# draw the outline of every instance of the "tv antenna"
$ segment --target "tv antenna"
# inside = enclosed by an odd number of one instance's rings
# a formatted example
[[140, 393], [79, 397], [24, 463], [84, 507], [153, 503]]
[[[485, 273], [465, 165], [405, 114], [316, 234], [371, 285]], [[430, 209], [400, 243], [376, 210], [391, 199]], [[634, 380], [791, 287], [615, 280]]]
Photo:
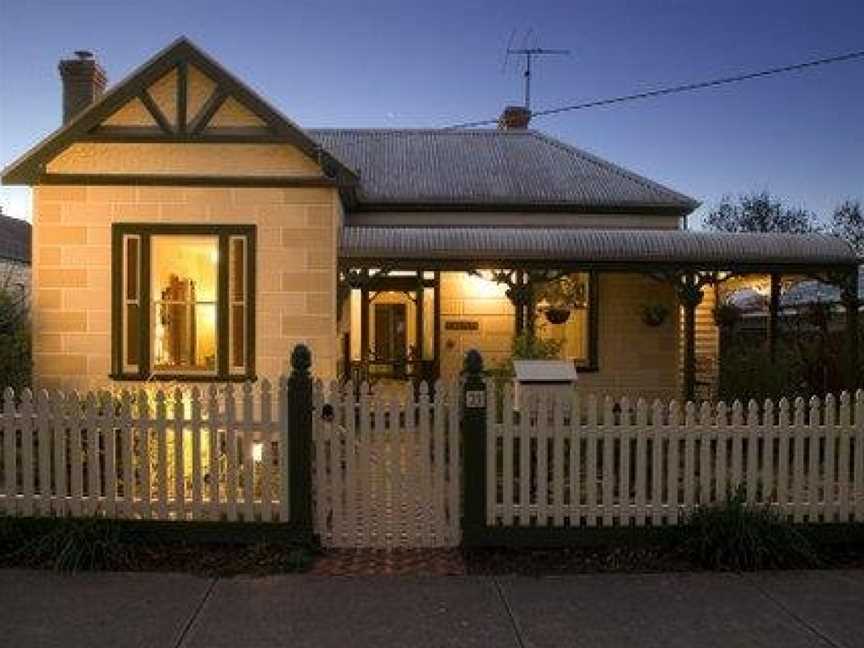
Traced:
[[525, 69], [523, 74], [525, 81], [525, 93], [524, 105], [526, 109], [530, 110], [532, 63], [533, 58], [537, 56], [554, 55], [569, 55], [571, 50], [563, 49], [551, 49], [536, 47], [512, 48], [508, 45], [506, 52], [509, 57], [510, 54], [525, 56]]

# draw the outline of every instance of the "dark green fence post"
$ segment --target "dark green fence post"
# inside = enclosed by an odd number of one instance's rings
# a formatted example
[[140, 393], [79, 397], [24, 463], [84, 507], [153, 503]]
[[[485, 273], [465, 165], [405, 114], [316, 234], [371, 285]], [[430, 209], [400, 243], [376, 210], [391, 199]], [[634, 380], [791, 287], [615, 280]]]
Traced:
[[310, 373], [312, 359], [310, 350], [303, 344], [295, 346], [291, 356], [292, 372], [287, 383], [287, 398], [289, 458], [290, 508], [291, 523], [311, 533], [312, 527], [312, 473], [311, 469], [312, 449], [313, 383]]
[[464, 454], [463, 489], [464, 512], [462, 521], [463, 541], [471, 542], [472, 536], [481, 533], [486, 523], [486, 414], [487, 401], [482, 357], [478, 351], [470, 350], [466, 355], [464, 362], [464, 382], [461, 406], [461, 430]]

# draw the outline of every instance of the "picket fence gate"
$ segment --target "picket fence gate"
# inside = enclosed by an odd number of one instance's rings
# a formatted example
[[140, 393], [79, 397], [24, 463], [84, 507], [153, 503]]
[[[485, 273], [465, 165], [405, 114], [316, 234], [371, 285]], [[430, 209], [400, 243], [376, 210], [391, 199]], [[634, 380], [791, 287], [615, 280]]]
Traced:
[[325, 402], [333, 407], [334, 417], [332, 423], [314, 416], [315, 472], [315, 502], [316, 526], [323, 544], [338, 547], [445, 547], [458, 545], [461, 537], [460, 518], [460, 426], [459, 421], [460, 383], [451, 383], [436, 382], [433, 397], [426, 383], [420, 383], [416, 392], [410, 385], [401, 396], [388, 398], [370, 393], [368, 384], [361, 384], [356, 399], [354, 384], [331, 384], [326, 394], [320, 384], [315, 389], [315, 411], [319, 412]]
[[270, 383], [264, 379], [256, 390], [250, 383], [242, 385], [238, 399], [233, 385], [207, 387], [205, 395], [196, 387], [185, 393], [179, 389], [167, 394], [161, 389], [151, 396], [148, 391], [86, 394], [38, 391], [35, 400], [30, 390], [22, 391], [18, 405], [11, 389], [5, 390], [0, 426], [3, 438], [0, 447], [0, 510], [11, 516], [102, 515], [113, 518], [172, 520], [289, 521], [288, 479], [283, 478], [283, 467], [287, 465], [284, 431], [285, 392], [283, 380], [275, 397]]
[[864, 522], [864, 391], [859, 390], [853, 399], [845, 392], [838, 401], [833, 397], [789, 400], [725, 404], [686, 404], [639, 401], [568, 397], [541, 391], [523, 393], [517, 407], [509, 384], [497, 393], [494, 384], [487, 383], [485, 518], [486, 526], [525, 527], [677, 525], [693, 507], [721, 502], [739, 487], [749, 503], [768, 505], [792, 522]]

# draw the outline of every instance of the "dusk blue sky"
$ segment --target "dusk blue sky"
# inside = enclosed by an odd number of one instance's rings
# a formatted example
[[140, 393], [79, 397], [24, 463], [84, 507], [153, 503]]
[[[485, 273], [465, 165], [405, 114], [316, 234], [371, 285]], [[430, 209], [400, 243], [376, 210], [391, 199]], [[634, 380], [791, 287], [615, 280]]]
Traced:
[[[402, 2], [172, 1], [168, 2], [0, 0], [0, 165], [6, 165], [59, 125], [61, 106], [57, 61], [77, 49], [92, 49], [114, 83], [181, 34], [185, 34], [302, 126], [435, 127], [496, 116], [504, 105], [522, 100], [521, 64], [514, 60], [502, 74], [503, 52], [512, 29], [518, 29], [517, 46], [531, 28], [530, 45], [572, 49], [571, 57], [551, 57], [537, 65], [533, 93], [535, 110], [765, 68], [864, 49], [864, 4], [861, 0], [703, 1], [578, 1]], [[864, 59], [732, 86], [537, 119], [532, 126], [704, 201], [700, 216], [724, 195], [767, 189], [824, 217], [844, 198], [864, 198]], [[30, 219], [29, 189], [0, 187], [0, 202], [5, 213]]]

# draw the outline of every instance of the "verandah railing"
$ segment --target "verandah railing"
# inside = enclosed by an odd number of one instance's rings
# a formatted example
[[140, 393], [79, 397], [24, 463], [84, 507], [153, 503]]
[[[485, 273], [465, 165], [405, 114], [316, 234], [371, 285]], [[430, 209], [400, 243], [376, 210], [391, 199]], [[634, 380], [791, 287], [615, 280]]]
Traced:
[[287, 460], [284, 429], [286, 391], [284, 381], [275, 391], [266, 379], [257, 388], [248, 383], [239, 387], [210, 385], [203, 390], [148, 391], [86, 394], [38, 391], [35, 396], [25, 389], [18, 400], [12, 390], [5, 390], [0, 421], [0, 469], [0, 510], [9, 515], [37, 516], [96, 515], [118, 518], [173, 520], [284, 521], [289, 519], [288, 484], [282, 469]]
[[540, 390], [516, 403], [509, 385], [500, 393], [500, 402], [491, 383], [487, 385], [485, 468], [485, 522], [487, 526], [519, 527], [580, 527], [678, 524], [693, 507], [718, 503], [740, 486], [749, 502], [772, 507], [792, 522], [835, 522], [864, 521], [864, 390], [850, 396], [789, 400], [725, 404], [670, 403], [571, 397]]

